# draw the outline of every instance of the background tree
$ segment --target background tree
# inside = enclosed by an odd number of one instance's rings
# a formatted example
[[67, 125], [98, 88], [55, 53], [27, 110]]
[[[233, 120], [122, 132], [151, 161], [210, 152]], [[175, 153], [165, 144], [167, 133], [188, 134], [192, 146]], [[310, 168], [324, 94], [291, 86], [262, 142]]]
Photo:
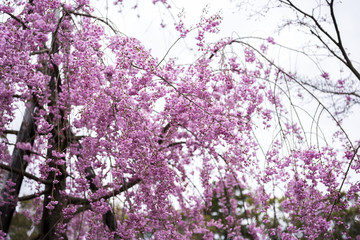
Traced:
[[[222, 18], [220, 14], [212, 15], [205, 11], [194, 29], [186, 25], [180, 13], [176, 26], [181, 39], [191, 39], [198, 53], [192, 64], [184, 65], [177, 59], [168, 57], [170, 49], [162, 59], [157, 59], [136, 39], [123, 35], [107, 18], [97, 17], [88, 0], [78, 0], [69, 2], [32, 0], [28, 1], [13, 0], [0, 4], [0, 11], [6, 16], [0, 25], [0, 102], [1, 164], [4, 174], [0, 208], [1, 213], [0, 236], [6, 238], [18, 201], [33, 200], [35, 212], [28, 214], [34, 224], [40, 227], [36, 239], [194, 239], [198, 238], [255, 239], [269, 236], [274, 239], [309, 239], [339, 237], [338, 232], [357, 223], [341, 216], [355, 216], [359, 203], [358, 194], [360, 185], [358, 180], [349, 181], [349, 174], [359, 175], [358, 142], [351, 141], [341, 124], [341, 117], [357, 102], [350, 97], [356, 94], [356, 85], [347, 84], [348, 78], [332, 82], [335, 93], [319, 87], [317, 79], [306, 79], [298, 73], [291, 72], [271, 58], [267, 51], [283, 47], [271, 38], [226, 38], [213, 42], [207, 41], [209, 34], [218, 32]], [[342, 43], [335, 16], [334, 1], [320, 3], [312, 13], [321, 7], [329, 10], [336, 38], [324, 31], [318, 17], [307, 14], [290, 1], [278, 1], [299, 14], [293, 23], [310, 28], [310, 33], [317, 37], [328, 52], [348, 68], [353, 77], [358, 79], [355, 65], [350, 59]], [[329, 144], [321, 126], [320, 117], [325, 112], [336, 125], [334, 137], [336, 144]], [[300, 115], [300, 102], [314, 101], [318, 106], [314, 114]], [[20, 130], [8, 128], [15, 118], [15, 112], [25, 109]], [[32, 186], [27, 196], [18, 196], [24, 177], [30, 181]], [[343, 102], [323, 103], [327, 93]], [[329, 74], [321, 68], [320, 75], [324, 84], [330, 79]], [[274, 133], [265, 149], [263, 144], [266, 133]], [[346, 231], [341, 233], [341, 237], [354, 237], [357, 233]], [[17, 136], [14, 145], [8, 138], [12, 134]], [[160, 1], [166, 8], [170, 7], [166, 1]], [[116, 1], [120, 10], [123, 1]], [[302, 123], [310, 118], [309, 126]]]

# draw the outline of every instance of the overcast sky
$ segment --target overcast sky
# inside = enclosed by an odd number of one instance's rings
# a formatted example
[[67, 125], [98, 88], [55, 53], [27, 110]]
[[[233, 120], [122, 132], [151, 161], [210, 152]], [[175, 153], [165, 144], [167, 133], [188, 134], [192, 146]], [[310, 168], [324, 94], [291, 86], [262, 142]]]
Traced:
[[[274, 9], [266, 13], [263, 11], [263, 7], [267, 0], [256, 0], [252, 1], [236, 0], [176, 0], [170, 1], [172, 8], [167, 10], [160, 4], [153, 6], [151, 0], [129, 1], [124, 1], [124, 7], [110, 7], [105, 11], [106, 2], [112, 2], [111, 0], [103, 1], [93, 0], [97, 8], [103, 16], [107, 16], [114, 21], [114, 22], [123, 33], [137, 38], [143, 42], [145, 46], [152, 49], [155, 56], [159, 56], [171, 46], [179, 35], [173, 30], [174, 19], [178, 13], [184, 9], [185, 13], [185, 22], [189, 25], [195, 25], [200, 17], [203, 8], [207, 6], [211, 13], [220, 11], [224, 19], [221, 28], [221, 32], [217, 37], [237, 36], [259, 36], [263, 37], [272, 36], [280, 42], [290, 46], [297, 46], [305, 43], [307, 39], [301, 38], [302, 34], [297, 36], [295, 29], [285, 29], [279, 37], [276, 29], [283, 19], [292, 14], [291, 12], [283, 9]], [[360, 9], [360, 1], [356, 0], [346, 0], [336, 6], [336, 13], [345, 44], [352, 53], [353, 57], [359, 59], [360, 53], [358, 45], [360, 33], [360, 29], [358, 26], [360, 19], [358, 12]], [[307, 3], [319, 2], [311, 0], [293, 1], [308, 9], [312, 5], [307, 5]], [[160, 24], [163, 20], [167, 27], [166, 29], [161, 29]], [[134, 10], [129, 10], [138, 2], [138, 8]], [[259, 14], [250, 17], [257, 10]]]

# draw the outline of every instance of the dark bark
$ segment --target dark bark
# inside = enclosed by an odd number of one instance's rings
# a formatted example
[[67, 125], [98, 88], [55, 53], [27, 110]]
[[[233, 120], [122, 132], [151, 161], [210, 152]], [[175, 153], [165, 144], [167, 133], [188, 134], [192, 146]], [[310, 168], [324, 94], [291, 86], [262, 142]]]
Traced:
[[[52, 138], [48, 140], [48, 144], [52, 146], [47, 152], [47, 159], [53, 160], [48, 163], [48, 168], [54, 169], [48, 173], [47, 180], [54, 183], [45, 186], [45, 192], [43, 206], [43, 213], [40, 225], [40, 234], [39, 238], [45, 240], [51, 240], [60, 238], [67, 239], [66, 234], [58, 231], [59, 222], [60, 223], [64, 222], [62, 210], [66, 207], [67, 203], [66, 199], [61, 193], [66, 187], [66, 164], [60, 165], [56, 164], [57, 158], [53, 155], [53, 151], [64, 153], [68, 146], [68, 140], [69, 138], [67, 128], [67, 123], [64, 110], [58, 109], [56, 114], [50, 113], [47, 120], [53, 127], [51, 131]], [[49, 87], [51, 91], [50, 101], [48, 105], [51, 108], [56, 108], [58, 101], [58, 95], [61, 91], [61, 81], [58, 66], [52, 63], [52, 69], [47, 69], [47, 74], [51, 76]], [[56, 201], [58, 204], [51, 204]], [[48, 208], [52, 205], [53, 209]]]
[[[1, 219], [0, 226], [0, 230], [7, 233], [9, 229], [12, 217], [14, 213], [16, 206], [17, 202], [17, 198], [20, 191], [24, 175], [19, 173], [18, 171], [9, 171], [5, 179], [4, 184], [2, 188], [1, 194], [1, 198], [2, 204], [0, 204]], [[29, 102], [26, 108], [22, 123], [20, 129], [18, 133], [16, 142], [26, 142], [32, 145], [34, 141], [35, 135], [35, 125], [33, 115], [35, 108], [35, 102]], [[30, 152], [25, 150], [19, 149], [15, 147], [12, 156], [11, 164], [10, 165], [12, 169], [16, 169], [24, 173], [28, 163], [24, 160], [24, 156], [30, 154]], [[16, 191], [11, 191], [7, 186], [7, 181], [11, 180], [15, 184], [14, 189]], [[10, 203], [8, 200], [12, 200], [11, 199], [15, 200]]]
[[[59, 106], [59, 95], [62, 90], [62, 81], [59, 68], [51, 59], [49, 64], [45, 63], [42, 72], [46, 75], [50, 76], [49, 89], [51, 93], [49, 100], [48, 106], [51, 110], [46, 119], [49, 124], [53, 126], [51, 133], [51, 137], [48, 141], [48, 145], [52, 147], [47, 149], [48, 166], [50, 170], [46, 180], [54, 182], [53, 183], [45, 186], [45, 192], [44, 197], [42, 218], [40, 224], [40, 234], [37, 238], [44, 240], [63, 239], [67, 239], [66, 230], [60, 232], [58, 228], [60, 224], [64, 222], [62, 210], [67, 206], [67, 200], [62, 193], [66, 188], [66, 162], [61, 165], [56, 162], [59, 160], [55, 155], [54, 157], [52, 152], [65, 153], [69, 143], [70, 135], [65, 110]], [[55, 31], [52, 34], [50, 54], [59, 52], [62, 46], [58, 39], [60, 27], [67, 14], [66, 14], [59, 18]], [[47, 67], [50, 63], [51, 67]]]
[[[108, 227], [111, 232], [114, 232], [117, 230], [117, 223], [116, 218], [114, 214], [111, 210], [108, 210], [103, 216], [103, 221], [104, 225]], [[96, 175], [92, 167], [90, 166], [85, 169], [86, 177], [86, 178], [89, 182], [90, 186], [90, 190], [95, 193], [98, 189], [98, 187], [94, 184], [94, 180], [96, 176]], [[115, 238], [116, 239], [121, 239], [115, 232]], [[79, 149], [83, 148], [82, 147], [80, 143], [78, 143], [79, 145]]]
[[[117, 225], [116, 218], [114, 214], [111, 210], [108, 210], [103, 216], [103, 221], [104, 225], [108, 227], [110, 231], [114, 232], [115, 231], [117, 230]], [[98, 187], [94, 184], [94, 180], [96, 176], [96, 175], [92, 167], [87, 167], [85, 170], [86, 175], [86, 179], [88, 180], [90, 185], [90, 189], [92, 192], [96, 192], [98, 189]], [[81, 146], [79, 143], [79, 148], [81, 148]], [[119, 238], [116, 236], [115, 234], [115, 238]]]

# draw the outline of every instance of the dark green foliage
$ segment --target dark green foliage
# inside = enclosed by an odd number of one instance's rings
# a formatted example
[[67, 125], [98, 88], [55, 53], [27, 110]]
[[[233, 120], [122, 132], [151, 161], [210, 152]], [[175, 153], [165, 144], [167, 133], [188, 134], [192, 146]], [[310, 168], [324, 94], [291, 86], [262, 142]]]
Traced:
[[28, 239], [29, 237], [27, 234], [27, 232], [31, 229], [32, 223], [32, 221], [23, 214], [22, 213], [18, 213], [13, 216], [9, 231], [9, 235], [11, 239], [12, 240], [21, 240]]
[[[229, 195], [227, 190], [219, 197], [215, 192], [213, 197], [211, 206], [205, 213], [205, 217], [209, 222], [211, 219], [218, 220], [225, 226], [224, 228], [210, 227], [209, 228], [215, 235], [215, 239], [228, 239], [228, 230], [232, 228], [231, 223], [230, 225], [226, 218], [231, 210], [232, 215], [235, 219], [235, 222], [240, 222], [241, 220], [248, 219], [248, 217], [244, 206], [246, 202], [251, 204], [252, 200], [250, 196], [246, 194], [243, 194], [244, 190], [239, 187], [235, 187]], [[242, 224], [241, 227], [241, 235], [245, 238], [251, 240], [255, 238], [250, 234], [247, 226]], [[237, 207], [234, 212], [230, 207], [229, 199], [228, 195], [237, 200]]]
[[34, 225], [33, 221], [27, 217], [21, 212], [24, 210], [33, 210], [33, 201], [31, 200], [29, 201], [25, 201], [20, 203], [16, 213], [14, 215], [11, 222], [8, 234], [9, 235], [11, 240], [20, 240], [31, 239], [37, 235], [38, 233], [38, 227]]

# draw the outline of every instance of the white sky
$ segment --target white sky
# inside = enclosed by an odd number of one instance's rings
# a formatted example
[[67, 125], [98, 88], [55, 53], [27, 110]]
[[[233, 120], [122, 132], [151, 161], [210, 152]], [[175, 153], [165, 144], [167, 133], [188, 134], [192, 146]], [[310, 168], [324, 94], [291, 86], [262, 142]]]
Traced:
[[[93, 0], [98, 9], [104, 16], [108, 16], [118, 27], [121, 31], [127, 35], [135, 37], [142, 41], [146, 47], [153, 49], [154, 56], [160, 56], [162, 51], [166, 51], [176, 39], [178, 35], [173, 29], [174, 21], [171, 16], [175, 17], [183, 8], [185, 11], [185, 21], [189, 24], [195, 25], [201, 14], [202, 10], [205, 6], [209, 6], [210, 12], [216, 12], [221, 11], [224, 18], [219, 37], [231, 36], [235, 34], [242, 36], [258, 36], [265, 37], [272, 36], [284, 45], [291, 46], [303, 45], [307, 40], [301, 35], [293, 34], [297, 31], [291, 31], [287, 29], [279, 36], [275, 34], [276, 28], [280, 21], [292, 13], [283, 9], [274, 9], [265, 14], [261, 8], [267, 0], [257, 0], [251, 1], [247, 0], [248, 4], [239, 4], [242, 0], [176, 0], [170, 1], [173, 7], [167, 10], [160, 4], [153, 6], [150, 0], [145, 0], [135, 1], [125, 0], [124, 7], [110, 7], [106, 12], [105, 7], [107, 2], [111, 3], [111, 0], [103, 1], [97, 0]], [[360, 8], [360, 1], [356, 0], [349, 0], [337, 5], [336, 11], [341, 32], [344, 38], [344, 42], [354, 57], [360, 60], [360, 53], [357, 39], [359, 39], [360, 33], [360, 29], [358, 25], [360, 18], [358, 11]], [[164, 30], [159, 26], [163, 18], [168, 27]], [[295, 1], [293, 2], [302, 2], [300, 6], [315, 1], [310, 0]], [[255, 11], [260, 11], [258, 15], [254, 17], [248, 17]], [[137, 1], [139, 6], [135, 11], [131, 9]], [[266, 17], [259, 17], [261, 13]], [[121, 13], [118, 9], [122, 9]]]

